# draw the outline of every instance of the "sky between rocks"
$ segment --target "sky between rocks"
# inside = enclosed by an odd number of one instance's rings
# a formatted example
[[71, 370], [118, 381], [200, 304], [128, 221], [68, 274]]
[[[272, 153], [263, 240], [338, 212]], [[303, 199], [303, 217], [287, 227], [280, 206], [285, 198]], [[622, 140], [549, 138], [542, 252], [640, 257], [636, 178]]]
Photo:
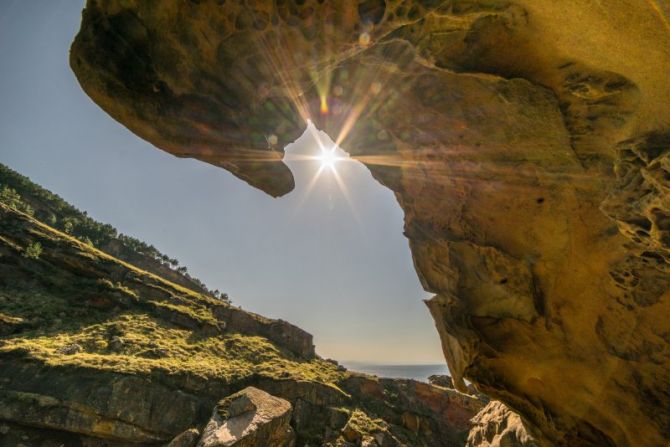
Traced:
[[68, 65], [68, 48], [78, 29], [83, 2], [76, 0], [47, 1], [4, 0], [0, 6], [0, 161], [54, 192], [92, 216], [150, 244], [179, 261], [211, 288], [227, 292], [235, 304], [266, 316], [285, 319], [314, 334], [318, 354], [336, 359], [378, 363], [443, 363], [437, 332], [422, 300], [429, 297], [417, 280], [406, 239], [402, 236], [403, 215], [392, 193], [374, 181], [365, 167], [355, 162], [339, 162], [337, 170], [349, 192], [348, 201], [331, 172], [325, 169], [308, 192], [308, 187], [320, 164], [314, 161], [297, 161], [298, 155], [319, 151], [312, 132], [308, 132], [287, 148], [288, 162], [296, 179], [296, 191], [275, 200], [222, 170], [198, 161], [176, 158], [139, 139], [97, 107], [82, 91]]

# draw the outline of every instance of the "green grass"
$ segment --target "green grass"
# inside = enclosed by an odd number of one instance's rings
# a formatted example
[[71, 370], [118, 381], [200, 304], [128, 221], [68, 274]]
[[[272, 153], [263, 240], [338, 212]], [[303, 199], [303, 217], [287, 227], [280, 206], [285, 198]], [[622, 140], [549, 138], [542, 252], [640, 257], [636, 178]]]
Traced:
[[[148, 374], [157, 369], [172, 374], [187, 374], [204, 378], [214, 378], [230, 382], [241, 380], [253, 374], [271, 378], [288, 378], [333, 383], [342, 378], [343, 374], [333, 365], [322, 360], [300, 361], [291, 357], [264, 338], [233, 333], [220, 336], [204, 336], [198, 332], [175, 327], [149, 315], [141, 313], [123, 313], [98, 324], [92, 324], [75, 331], [67, 331], [68, 322], [62, 322], [62, 331], [56, 326], [52, 326], [49, 334], [23, 333], [16, 337], [5, 338], [0, 354], [18, 350], [51, 366], [71, 366], [91, 368], [131, 374]], [[59, 349], [75, 343], [84, 349], [75, 354], [62, 354]], [[112, 339], [122, 340], [122, 347], [114, 350]]]
[[381, 419], [373, 419], [364, 412], [359, 409], [357, 409], [352, 412], [347, 425], [359, 433], [366, 433], [387, 432], [388, 424]]
[[[272, 378], [306, 380], [334, 384], [348, 374], [338, 370], [337, 366], [319, 359], [306, 360], [298, 358], [287, 350], [262, 337], [228, 332], [214, 314], [215, 308], [229, 304], [170, 282], [110, 256], [95, 248], [39, 222], [27, 215], [0, 205], [0, 324], [17, 328], [15, 333], [0, 337], [0, 355], [16, 352], [50, 365], [82, 367], [132, 374], [149, 374], [157, 370], [170, 374], [184, 374], [232, 382], [255, 375]], [[26, 248], [37, 243], [41, 244], [42, 252], [38, 257], [24, 255]], [[79, 345], [82, 351], [71, 354], [62, 353], [63, 348], [70, 345]], [[259, 316], [251, 316], [261, 321], [266, 320]]]

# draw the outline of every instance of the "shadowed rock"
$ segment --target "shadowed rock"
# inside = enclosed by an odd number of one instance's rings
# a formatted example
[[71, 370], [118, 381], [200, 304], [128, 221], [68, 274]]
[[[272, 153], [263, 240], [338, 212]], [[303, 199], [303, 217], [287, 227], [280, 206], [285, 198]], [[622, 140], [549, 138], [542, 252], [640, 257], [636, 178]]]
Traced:
[[200, 437], [200, 432], [196, 429], [190, 429], [183, 432], [173, 439], [166, 447], [195, 447]]

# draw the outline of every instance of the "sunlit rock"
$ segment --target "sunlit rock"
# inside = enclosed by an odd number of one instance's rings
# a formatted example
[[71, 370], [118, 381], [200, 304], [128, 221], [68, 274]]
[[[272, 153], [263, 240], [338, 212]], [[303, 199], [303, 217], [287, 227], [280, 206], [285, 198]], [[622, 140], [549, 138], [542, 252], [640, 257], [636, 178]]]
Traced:
[[512, 411], [502, 403], [497, 401], [492, 401], [473, 418], [473, 426], [470, 432], [466, 443], [466, 447], [538, 447], [538, 444], [533, 436], [529, 432], [527, 422], [517, 414]]
[[293, 447], [295, 443], [295, 435], [290, 424], [292, 407], [290, 403], [253, 387], [248, 387], [234, 394], [219, 402], [210, 420], [204, 429], [202, 437], [197, 447], [251, 447], [263, 445], [282, 447]]

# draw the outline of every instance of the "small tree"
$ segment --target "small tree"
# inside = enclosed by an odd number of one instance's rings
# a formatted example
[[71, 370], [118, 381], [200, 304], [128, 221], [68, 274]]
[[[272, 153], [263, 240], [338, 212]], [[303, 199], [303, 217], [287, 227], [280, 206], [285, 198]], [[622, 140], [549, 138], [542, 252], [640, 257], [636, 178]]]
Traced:
[[42, 252], [42, 247], [40, 243], [38, 242], [31, 242], [26, 248], [23, 254], [24, 257], [31, 259], [39, 259], [40, 256]]
[[34, 216], [35, 211], [34, 210], [31, 206], [27, 204], [23, 204], [21, 211], [31, 216]]
[[18, 209], [21, 203], [21, 197], [16, 190], [5, 185], [0, 191], [0, 202], [2, 202], [11, 208]]

